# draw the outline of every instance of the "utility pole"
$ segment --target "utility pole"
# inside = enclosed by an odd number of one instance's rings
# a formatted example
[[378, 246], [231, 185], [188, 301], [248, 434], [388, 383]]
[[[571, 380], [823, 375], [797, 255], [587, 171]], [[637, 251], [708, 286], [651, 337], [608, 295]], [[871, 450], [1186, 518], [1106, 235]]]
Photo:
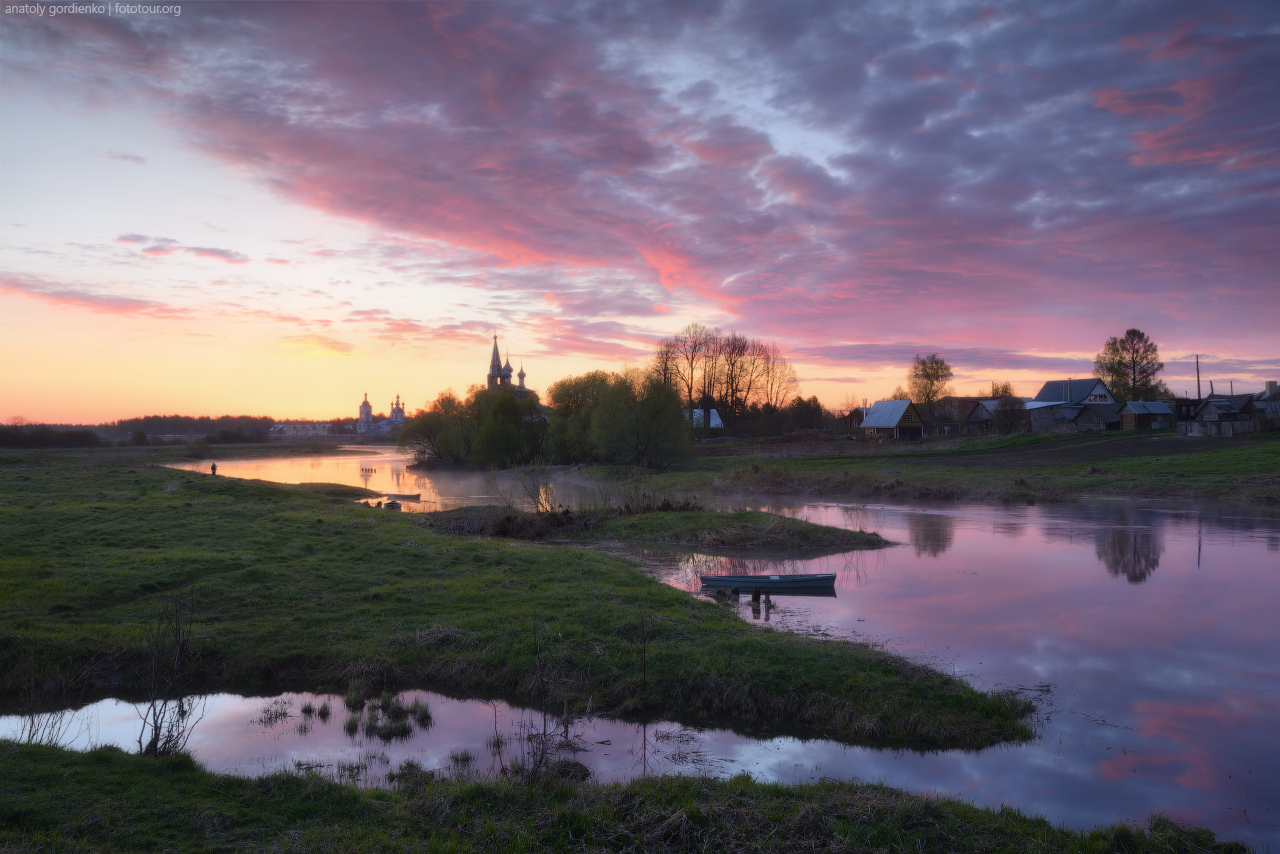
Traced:
[[1196, 364], [1197, 386], [1197, 399], [1201, 399], [1200, 371], [1198, 354], [1196, 354]]

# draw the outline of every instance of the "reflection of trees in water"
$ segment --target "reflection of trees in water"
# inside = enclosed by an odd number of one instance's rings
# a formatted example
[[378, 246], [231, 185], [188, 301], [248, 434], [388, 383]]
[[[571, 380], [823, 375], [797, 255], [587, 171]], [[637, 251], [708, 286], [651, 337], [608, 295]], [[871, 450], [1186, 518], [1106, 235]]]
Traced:
[[1160, 557], [1164, 550], [1163, 535], [1159, 528], [1113, 528], [1101, 532], [1096, 545], [1096, 555], [1113, 576], [1124, 576], [1132, 584], [1142, 583], [1158, 568]]
[[137, 741], [140, 754], [166, 756], [184, 751], [196, 724], [204, 717], [206, 697], [189, 697], [172, 700], [153, 700], [144, 707], [140, 706], [137, 711], [142, 719], [142, 727]]
[[947, 515], [928, 513], [914, 513], [908, 516], [908, 532], [911, 543], [918, 557], [926, 553], [933, 557], [940, 555], [953, 545], [955, 524], [953, 518]]

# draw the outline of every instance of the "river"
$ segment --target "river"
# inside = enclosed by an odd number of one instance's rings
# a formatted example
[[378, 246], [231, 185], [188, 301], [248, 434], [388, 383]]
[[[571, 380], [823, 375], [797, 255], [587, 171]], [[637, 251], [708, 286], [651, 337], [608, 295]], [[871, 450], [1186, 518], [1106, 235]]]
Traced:
[[[778, 497], [738, 502], [830, 525], [877, 531], [898, 546], [793, 562], [664, 550], [638, 553], [647, 568], [663, 581], [698, 596], [700, 574], [752, 572], [836, 572], [835, 597], [775, 597], [771, 603], [731, 602], [745, 619], [776, 630], [869, 641], [987, 688], [1014, 688], [1037, 700], [1039, 738], [1031, 744], [921, 755], [790, 738], [754, 739], [721, 730], [597, 720], [572, 722], [571, 753], [606, 780], [677, 769], [724, 775], [746, 770], [762, 780], [800, 781], [825, 777], [877, 781], [917, 791], [956, 795], [990, 807], [1006, 804], [1076, 827], [1144, 818], [1157, 809], [1236, 839], [1280, 843], [1280, 513], [1273, 509], [1212, 504], [1094, 500], [1041, 506], [942, 505], [866, 505]], [[201, 722], [192, 729], [191, 749], [214, 770], [259, 773], [292, 764], [374, 763], [368, 775], [412, 756], [430, 767], [447, 767], [452, 753], [480, 764], [506, 761], [484, 748], [496, 729], [512, 744], [547, 722], [521, 709], [418, 693], [434, 710], [434, 725], [394, 744], [345, 732], [341, 699], [291, 695], [275, 698], [204, 697]], [[482, 476], [411, 473], [397, 455], [219, 462], [219, 474], [287, 482], [328, 481], [423, 496], [405, 509], [436, 509], [491, 501]], [[88, 744], [93, 740], [136, 741], [139, 712], [132, 705], [106, 701], [61, 721], [67, 743]], [[330, 703], [334, 716], [326, 723], [300, 715], [305, 704]], [[261, 712], [274, 701], [288, 713], [274, 722]], [[0, 718], [0, 734], [24, 723]]]

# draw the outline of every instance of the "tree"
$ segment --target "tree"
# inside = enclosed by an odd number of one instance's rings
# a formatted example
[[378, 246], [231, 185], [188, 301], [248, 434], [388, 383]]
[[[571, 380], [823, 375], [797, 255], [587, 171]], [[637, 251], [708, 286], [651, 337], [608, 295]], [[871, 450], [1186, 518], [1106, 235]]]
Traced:
[[911, 395], [900, 386], [897, 386], [889, 399], [892, 400], [911, 400]]
[[654, 375], [631, 368], [612, 376], [592, 414], [592, 435], [602, 457], [610, 461], [661, 468], [688, 454], [691, 447], [689, 422], [686, 418], [679, 393]]
[[812, 396], [807, 400], [797, 395], [789, 405], [788, 409], [796, 426], [800, 429], [819, 429], [823, 425], [824, 409], [816, 396]]
[[1094, 375], [1103, 380], [1117, 401], [1149, 400], [1168, 395], [1167, 385], [1156, 376], [1165, 366], [1159, 359], [1157, 345], [1138, 329], [1128, 329], [1122, 338], [1111, 337], [1094, 359]]
[[695, 393], [699, 390], [702, 377], [704, 360], [714, 334], [718, 334], [718, 330], [713, 331], [698, 323], [691, 323], [670, 339], [669, 343], [674, 355], [675, 374], [690, 413], [694, 410]]
[[507, 467], [531, 462], [538, 459], [543, 449], [547, 425], [541, 415], [537, 397], [530, 395], [518, 399], [508, 389], [500, 389], [472, 446], [471, 461], [479, 465], [489, 467]]
[[908, 387], [910, 398], [921, 411], [922, 416], [927, 420], [931, 421], [935, 419], [935, 408], [938, 401], [952, 393], [949, 383], [953, 376], [953, 370], [947, 362], [934, 353], [923, 358], [917, 353], [908, 374]]
[[[592, 416], [611, 380], [611, 374], [604, 371], [595, 371], [579, 376], [565, 378], [551, 385], [548, 391], [548, 403], [551, 410], [549, 418], [548, 449], [551, 460], [562, 464], [591, 461], [597, 457], [597, 447], [592, 436]], [[658, 370], [650, 373], [659, 382], [669, 385]]]
[[997, 399], [1015, 396], [1015, 389], [1010, 381], [999, 382], [992, 380], [990, 398]]
[[993, 428], [1001, 434], [1008, 434], [1019, 431], [1026, 423], [1026, 403], [1022, 398], [1011, 395], [1000, 398], [993, 413]]
[[757, 357], [761, 362], [761, 376], [759, 383], [761, 408], [768, 412], [775, 412], [781, 409], [798, 393], [799, 385], [795, 370], [774, 343], [760, 346]]

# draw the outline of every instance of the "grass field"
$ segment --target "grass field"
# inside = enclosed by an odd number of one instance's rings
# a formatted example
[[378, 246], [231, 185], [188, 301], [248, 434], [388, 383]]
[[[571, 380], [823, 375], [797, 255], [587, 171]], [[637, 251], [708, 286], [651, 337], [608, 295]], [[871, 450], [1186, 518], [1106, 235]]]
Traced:
[[[34, 673], [47, 685], [91, 662], [92, 692], [129, 696], [144, 691], [149, 662], [145, 635], [180, 595], [192, 599], [191, 657], [199, 662], [187, 690], [343, 689], [355, 679], [372, 686], [437, 687], [547, 707], [747, 726], [808, 730], [848, 742], [920, 748], [977, 747], [1030, 737], [1027, 701], [977, 692], [961, 681], [868, 646], [815, 640], [749, 626], [730, 611], [655, 582], [621, 560], [583, 547], [442, 535], [423, 528], [413, 516], [353, 505], [350, 487], [295, 487], [201, 475], [90, 454], [8, 456], [0, 472], [0, 687], [6, 705], [15, 706]], [[660, 517], [634, 517], [647, 526], [662, 526]]]
[[764, 852], [860, 851], [1053, 852], [1194, 854], [1247, 851], [1241, 844], [1217, 842], [1211, 833], [1184, 828], [1161, 816], [1153, 816], [1145, 829], [1122, 824], [1085, 832], [1067, 830], [1009, 808], [981, 809], [957, 800], [924, 797], [878, 785], [831, 782], [798, 786], [760, 784], [743, 776], [726, 781], [663, 776], [615, 786], [545, 780], [529, 784], [437, 778], [425, 773], [404, 772], [394, 790], [362, 791], [311, 776], [280, 774], [256, 780], [208, 774], [185, 756], [162, 758], [128, 756], [110, 747], [85, 754], [0, 742], [0, 850], [81, 851], [484, 852], [672, 852], [703, 851]]
[[1060, 501], [1086, 497], [1130, 497], [1206, 499], [1261, 503], [1280, 503], [1280, 445], [1268, 433], [1252, 441], [1177, 437], [1166, 432], [1149, 434], [1113, 433], [1065, 437], [1045, 434], [956, 443], [944, 450], [932, 450], [929, 442], [900, 449], [892, 446], [870, 448], [859, 443], [830, 441], [803, 447], [790, 457], [777, 447], [755, 442], [715, 447], [714, 454], [663, 476], [665, 482], [719, 494], [756, 493], [839, 495], [853, 498], [924, 499], [957, 499], [991, 501]]

